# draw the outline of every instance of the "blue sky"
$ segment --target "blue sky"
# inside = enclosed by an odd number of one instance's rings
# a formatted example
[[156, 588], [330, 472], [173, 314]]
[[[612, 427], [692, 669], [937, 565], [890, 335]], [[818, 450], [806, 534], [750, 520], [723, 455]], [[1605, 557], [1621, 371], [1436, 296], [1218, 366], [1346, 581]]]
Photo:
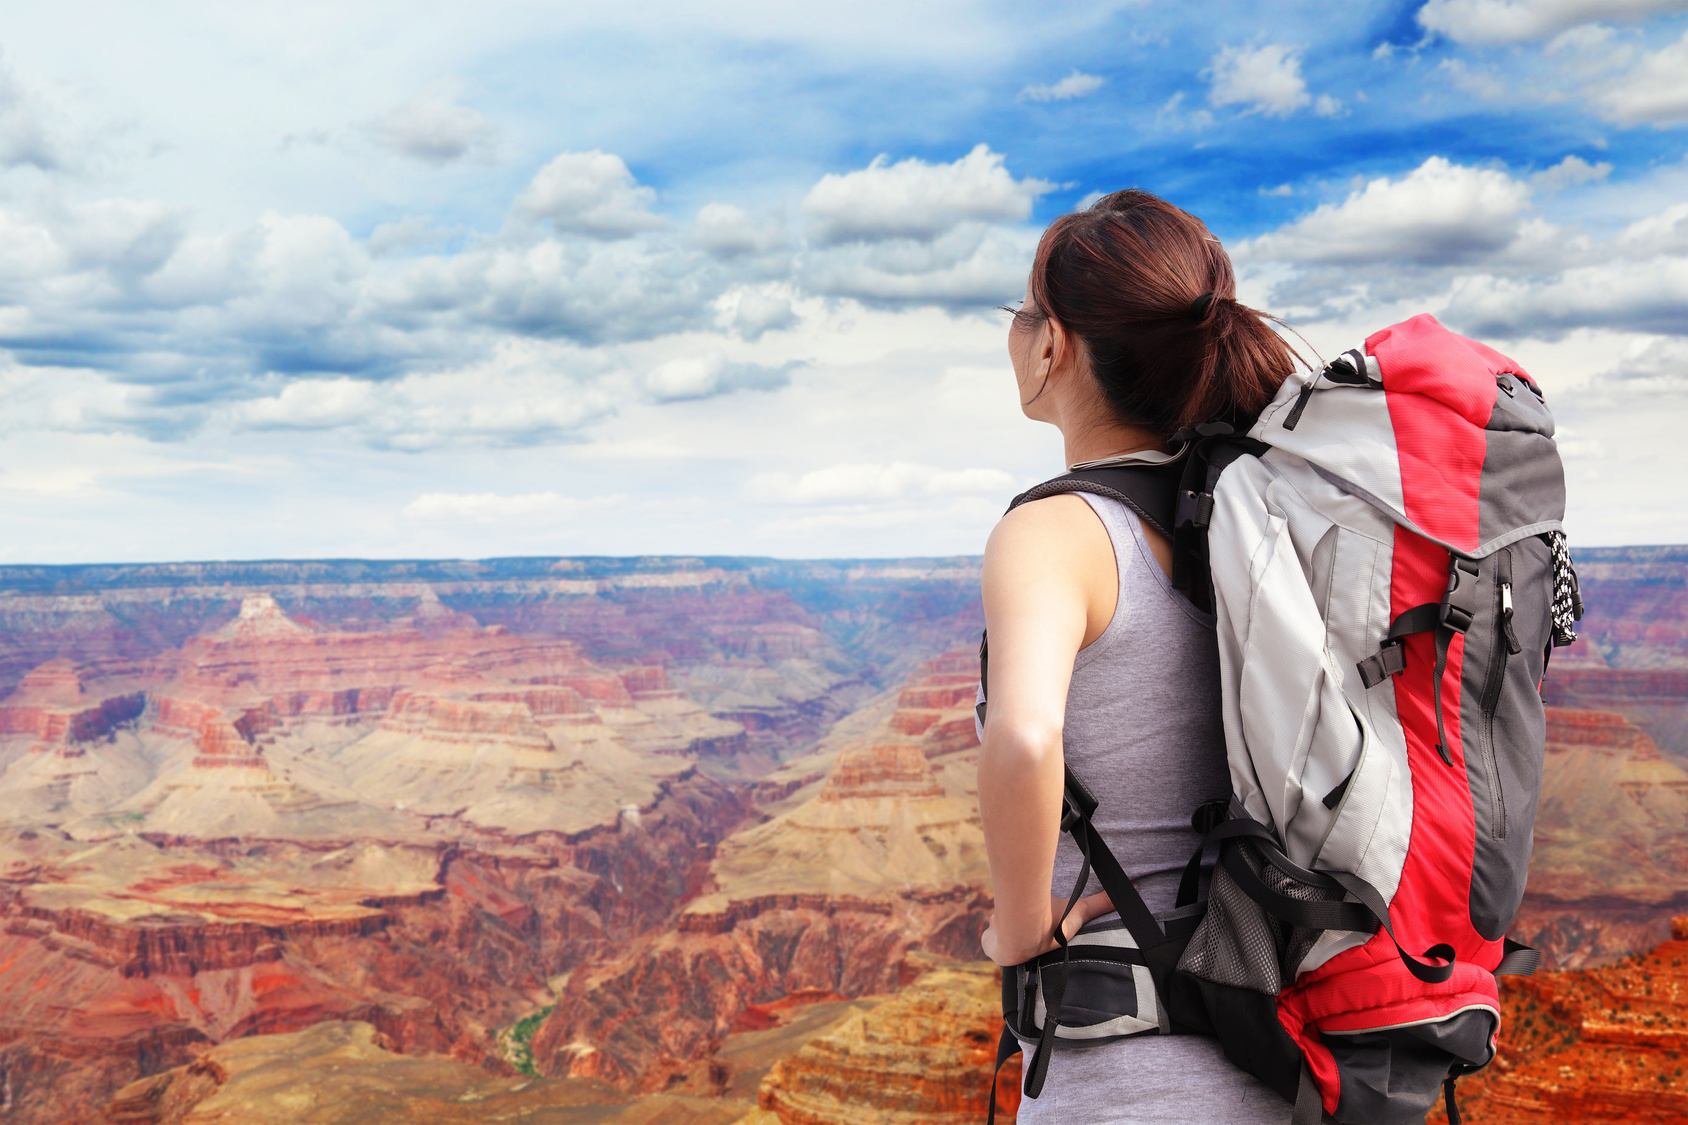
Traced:
[[812, 556], [974, 553], [1010, 494], [1061, 469], [1055, 434], [1018, 417], [995, 305], [1018, 296], [1040, 226], [1098, 191], [1144, 186], [1203, 216], [1234, 254], [1245, 300], [1286, 316], [1326, 354], [1423, 310], [1516, 356], [1545, 384], [1562, 426], [1574, 541], [1607, 544], [1688, 540], [1688, 379], [1688, 0], [1419, 0], [1379, 3], [873, 3], [831, 8], [763, 3], [135, 5], [64, 2], [11, 12], [0, 31], [0, 562], [687, 552]]

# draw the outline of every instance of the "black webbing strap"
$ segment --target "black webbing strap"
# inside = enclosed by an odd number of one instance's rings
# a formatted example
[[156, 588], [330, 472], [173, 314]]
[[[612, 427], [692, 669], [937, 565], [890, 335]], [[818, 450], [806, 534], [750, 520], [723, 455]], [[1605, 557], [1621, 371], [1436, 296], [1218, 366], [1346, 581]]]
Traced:
[[[1007, 1060], [1022, 1049], [1017, 1037], [1012, 1029], [1005, 1023], [1002, 1035], [999, 1041], [995, 1063], [992, 1073], [988, 1097], [990, 1102], [987, 1117], [987, 1125], [994, 1125], [997, 1103], [997, 1084], [1001, 1069]], [[1012, 969], [1004, 969], [1005, 973], [1012, 972]]]
[[1446, 1114], [1448, 1125], [1462, 1125], [1462, 1118], [1459, 1112], [1457, 1102], [1455, 1090], [1456, 1078], [1451, 1075], [1444, 1080], [1443, 1086]]
[[1453, 631], [1446, 628], [1438, 628], [1435, 634], [1435, 653], [1433, 703], [1437, 727], [1437, 739], [1436, 750], [1446, 765], [1452, 766], [1451, 754], [1448, 748], [1442, 704], [1442, 688]]
[[[1147, 950], [1168, 941], [1167, 936], [1146, 905], [1127, 874], [1122, 869], [1089, 819], [1085, 818], [1082, 825], [1086, 842], [1080, 844], [1081, 852], [1088, 846], [1095, 873], [1103, 888], [1108, 894], [1113, 906], [1140, 949]], [[1080, 833], [1073, 832], [1076, 841]]]
[[1059, 961], [1047, 964], [1039, 962], [1036, 968], [1045, 1003], [1045, 1018], [1036, 1049], [1027, 1064], [1023, 1090], [1027, 1097], [1035, 1099], [1040, 1095], [1044, 1083], [1065, 993], [1070, 959], [1070, 945], [1064, 929], [1065, 921], [1082, 895], [1092, 869], [1092, 843], [1088, 834], [1072, 831], [1080, 821], [1087, 826], [1097, 802], [1068, 769], [1065, 774], [1065, 785], [1062, 827], [1073, 835], [1082, 857], [1081, 868], [1065, 907], [1054, 924], [1052, 938], [1060, 948], [1062, 955]]
[[1442, 960], [1445, 964], [1435, 964], [1422, 960], [1408, 953], [1394, 933], [1387, 906], [1378, 891], [1363, 879], [1351, 873], [1332, 871], [1326, 873], [1342, 885], [1368, 908], [1395, 945], [1402, 961], [1413, 976], [1424, 983], [1444, 983], [1452, 977], [1455, 960], [1455, 949], [1447, 943], [1439, 943], [1430, 947], [1420, 956]]
[[1304, 1059], [1301, 1065], [1297, 1092], [1291, 1117], [1291, 1125], [1320, 1125], [1323, 1119], [1322, 1095]]
[[1210, 843], [1209, 834], [1227, 819], [1229, 802], [1225, 800], [1211, 800], [1199, 805], [1193, 813], [1191, 820], [1193, 830], [1202, 837], [1186, 866], [1181, 877], [1174, 908], [1182, 908], [1196, 903], [1199, 896], [1200, 869], [1207, 847]]
[[1061, 828], [1073, 837], [1082, 857], [1081, 871], [1061, 917], [1056, 921], [1052, 938], [1060, 947], [1063, 955], [1059, 961], [1038, 961], [1036, 969], [1044, 997], [1045, 1015], [1038, 1043], [1027, 1063], [1023, 1091], [1026, 1097], [1035, 1099], [1041, 1094], [1053, 1048], [1068, 976], [1070, 945], [1064, 931], [1064, 921], [1076, 904], [1093, 870], [1139, 950], [1146, 950], [1169, 940], [1091, 820], [1098, 803], [1068, 768], [1065, 775], [1064, 807]]
[[1372, 932], [1376, 927], [1372, 911], [1362, 904], [1328, 899], [1303, 900], [1283, 894], [1268, 886], [1244, 859], [1238, 846], [1222, 848], [1220, 863], [1240, 889], [1270, 914], [1293, 925], [1314, 929], [1362, 932]]
[[1268, 913], [1294, 925], [1320, 929], [1371, 932], [1383, 927], [1397, 948], [1398, 955], [1414, 977], [1426, 983], [1442, 983], [1452, 977], [1455, 949], [1444, 942], [1434, 945], [1420, 956], [1446, 962], [1438, 965], [1409, 954], [1394, 934], [1387, 905], [1378, 891], [1365, 880], [1350, 873], [1335, 871], [1308, 871], [1284, 856], [1275, 836], [1266, 827], [1251, 819], [1239, 817], [1221, 824], [1208, 835], [1213, 839], [1232, 840], [1250, 839], [1258, 845], [1261, 857], [1300, 882], [1329, 889], [1340, 888], [1360, 901], [1302, 900], [1285, 895], [1268, 886], [1243, 858], [1237, 845], [1222, 848], [1220, 861], [1237, 885]]
[[1539, 966], [1541, 958], [1540, 951], [1506, 937], [1503, 942], [1503, 958], [1494, 971], [1494, 975], [1533, 975]]
[[1387, 676], [1398, 674], [1405, 670], [1405, 636], [1438, 629], [1442, 623], [1443, 604], [1438, 602], [1421, 604], [1405, 611], [1394, 619], [1379, 652], [1359, 662], [1357, 666], [1365, 687], [1369, 689], [1382, 682]]

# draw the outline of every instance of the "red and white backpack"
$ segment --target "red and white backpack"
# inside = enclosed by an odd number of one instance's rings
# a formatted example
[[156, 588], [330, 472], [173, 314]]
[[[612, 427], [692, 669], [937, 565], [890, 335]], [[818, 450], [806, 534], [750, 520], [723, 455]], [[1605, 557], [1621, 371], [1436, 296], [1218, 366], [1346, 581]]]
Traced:
[[[1175, 910], [1151, 915], [1130, 885], [1130, 854], [1114, 857], [1089, 822], [1096, 804], [1070, 772], [1064, 822], [1120, 911], [1120, 921], [1090, 926], [1058, 950], [1004, 972], [1004, 1058], [1018, 1048], [1013, 1032], [1039, 1044], [1026, 1064], [1026, 1095], [1040, 1093], [1050, 1051], [1132, 1034], [1189, 1033], [1217, 1036], [1230, 1058], [1295, 1103], [1294, 1122], [1418, 1122], [1443, 1090], [1454, 1122], [1453, 1080], [1491, 1062], [1500, 1020], [1496, 974], [1533, 971], [1539, 955], [1506, 939], [1525, 889], [1546, 736], [1540, 684], [1553, 646], [1571, 643], [1582, 606], [1562, 529], [1565, 484], [1542, 392], [1516, 362], [1421, 315], [1377, 333], [1318, 372], [1290, 380], [1242, 437], [1222, 423], [1196, 427], [1180, 465], [1076, 472], [1028, 491], [1015, 504], [1070, 490], [1114, 495], [1174, 541], [1174, 582], [1216, 614], [1231, 795], [1195, 811], [1192, 840], [1200, 839]], [[1219, 853], [1206, 898], [1197, 897], [1202, 855]]]

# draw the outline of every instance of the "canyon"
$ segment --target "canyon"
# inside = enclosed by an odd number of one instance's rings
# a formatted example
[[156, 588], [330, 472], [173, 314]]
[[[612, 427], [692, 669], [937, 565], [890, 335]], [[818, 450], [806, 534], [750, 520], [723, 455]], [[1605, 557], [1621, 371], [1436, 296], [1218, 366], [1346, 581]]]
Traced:
[[[665, 558], [255, 563], [0, 569], [0, 1120], [28, 1122], [458, 1121], [759, 1123], [979, 1120], [991, 1095], [1011, 1120], [1018, 1062], [985, 1089], [998, 1028], [995, 970], [976, 953], [991, 902], [974, 786], [978, 559], [814, 562]], [[1619, 1071], [1630, 1023], [1667, 1028], [1685, 1012], [1675, 977], [1688, 907], [1688, 548], [1579, 550], [1588, 615], [1580, 644], [1556, 651], [1543, 688], [1550, 704], [1545, 783], [1528, 896], [1513, 934], [1544, 949], [1549, 972], [1508, 990], [1503, 1066], [1468, 1081], [1469, 1121], [1566, 1120], [1608, 1086], [1635, 1111], [1668, 1110], [1685, 1091], [1681, 1075]], [[1669, 1035], [1644, 1038], [1655, 1062], [1681, 1048]]]

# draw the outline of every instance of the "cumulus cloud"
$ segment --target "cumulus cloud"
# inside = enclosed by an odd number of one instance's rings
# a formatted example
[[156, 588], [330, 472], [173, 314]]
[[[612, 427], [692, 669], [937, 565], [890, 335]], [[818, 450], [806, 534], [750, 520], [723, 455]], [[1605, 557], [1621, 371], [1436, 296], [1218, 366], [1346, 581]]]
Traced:
[[1098, 91], [1106, 82], [1103, 78], [1074, 69], [1069, 75], [1052, 84], [1028, 85], [1021, 90], [1018, 96], [1019, 100], [1039, 102], [1066, 101], [1088, 96]]
[[889, 464], [842, 463], [798, 475], [783, 473], [766, 473], [755, 476], [745, 485], [744, 498], [757, 503], [796, 505], [860, 504], [940, 496], [981, 496], [1006, 497], [1014, 491], [1015, 481], [1008, 473], [993, 469], [979, 468], [944, 470], [918, 463], [897, 462]]
[[792, 363], [776, 367], [727, 360], [722, 354], [715, 352], [702, 355], [683, 356], [662, 363], [645, 374], [642, 384], [649, 395], [659, 403], [708, 398], [741, 390], [774, 390], [789, 385]]
[[1515, 241], [1529, 202], [1529, 187], [1500, 170], [1457, 165], [1441, 157], [1433, 157], [1399, 180], [1378, 177], [1353, 192], [1340, 203], [1326, 203], [1291, 224], [1237, 246], [1237, 257], [1247, 260], [1275, 259], [1299, 262], [1358, 263], [1384, 260], [1434, 265], [1478, 259]]
[[843, 174], [827, 173], [807, 194], [800, 207], [808, 219], [810, 240], [820, 245], [899, 239], [933, 240], [965, 223], [1025, 221], [1036, 199], [1054, 189], [1053, 183], [1033, 178], [1015, 180], [1004, 166], [1004, 157], [981, 143], [957, 161], [932, 165], [915, 157], [891, 164], [885, 156], [877, 157], [867, 168]]
[[1273, 303], [1301, 303], [1303, 321], [1341, 315], [1352, 308], [1392, 303], [1413, 311], [1432, 311], [1461, 330], [1504, 339], [1555, 339], [1579, 328], [1688, 337], [1688, 204], [1673, 204], [1600, 241], [1578, 228], [1556, 226], [1535, 215], [1530, 201], [1535, 183], [1550, 187], [1599, 179], [1601, 168], [1568, 160], [1528, 181], [1496, 168], [1463, 166], [1437, 156], [1399, 179], [1379, 178], [1355, 189], [1344, 200], [1325, 204], [1274, 231], [1236, 245], [1233, 256], [1271, 290]]
[[[412, 452], [457, 445], [518, 446], [566, 438], [615, 412], [619, 400], [605, 380], [602, 357], [530, 354], [526, 363], [506, 354], [470, 368], [408, 375], [381, 383], [344, 377], [292, 379], [272, 394], [231, 403], [218, 410], [214, 422], [233, 430], [344, 431], [371, 447]], [[581, 370], [558, 370], [556, 364], [573, 358]]]
[[1531, 188], [1539, 193], [1549, 193], [1584, 184], [1603, 180], [1611, 173], [1613, 165], [1607, 162], [1600, 162], [1592, 165], [1573, 154], [1564, 158], [1559, 164], [1532, 175], [1530, 181]]
[[638, 184], [623, 160], [616, 155], [594, 150], [560, 154], [541, 169], [516, 201], [515, 210], [531, 218], [547, 220], [558, 230], [603, 238], [621, 238], [666, 226], [666, 220], [649, 210], [657, 197], [654, 189]]
[[691, 245], [722, 258], [733, 258], [777, 250], [787, 246], [788, 236], [783, 222], [776, 218], [755, 221], [742, 208], [729, 204], [713, 202], [701, 207], [687, 236]]
[[[374, 447], [415, 450], [464, 443], [500, 446], [573, 439], [624, 405], [669, 403], [786, 386], [793, 366], [789, 351], [768, 362], [750, 362], [742, 346], [803, 324], [797, 308], [805, 298], [851, 298], [886, 307], [994, 305], [1019, 290], [1037, 236], [1026, 223], [1033, 201], [1052, 185], [1009, 175], [1002, 157], [981, 146], [953, 163], [884, 160], [816, 182], [805, 209], [823, 237], [811, 242], [788, 230], [776, 210], [760, 218], [725, 202], [706, 204], [688, 226], [673, 230], [620, 158], [603, 152], [564, 153], [549, 162], [514, 200], [504, 227], [485, 233], [438, 227], [427, 214], [394, 219], [360, 239], [330, 216], [266, 212], [247, 225], [221, 231], [196, 230], [187, 211], [153, 201], [117, 199], [0, 209], [0, 346], [25, 367], [88, 370], [89, 396], [56, 398], [50, 428], [130, 432], [174, 440], [202, 429], [340, 431]], [[684, 357], [630, 362], [614, 348], [691, 333]], [[527, 344], [550, 352], [515, 375], [503, 356]]]
[[374, 143], [393, 152], [437, 165], [449, 163], [473, 154], [489, 154], [497, 143], [497, 128], [478, 111], [458, 104], [450, 86], [436, 84], [364, 124], [362, 130]]
[[974, 223], [959, 226], [931, 241], [906, 239], [850, 244], [807, 255], [798, 276], [805, 289], [820, 294], [849, 297], [871, 303], [932, 303], [961, 306], [998, 303], [1023, 291], [1037, 236], [1035, 232]]
[[1682, 38], [1658, 51], [1645, 53], [1632, 67], [1620, 75], [1594, 87], [1591, 92], [1594, 104], [1606, 118], [1623, 125], [1649, 124], [1659, 128], [1688, 122], [1688, 32]]
[[742, 339], [755, 341], [766, 333], [796, 326], [800, 320], [790, 296], [784, 292], [767, 289], [741, 288], [723, 296], [719, 306], [721, 315], [717, 321]]
[[39, 107], [29, 92], [18, 82], [5, 62], [4, 56], [0, 54], [0, 168], [31, 165], [43, 170], [52, 170], [61, 167], [61, 159], [56, 147], [49, 138]]
[[1246, 105], [1248, 112], [1285, 118], [1313, 102], [1300, 71], [1301, 58], [1293, 48], [1280, 44], [1266, 44], [1258, 47], [1225, 47], [1212, 58], [1208, 70], [1211, 80], [1209, 103], [1216, 108], [1234, 105]]
[[1688, 10], [1688, 0], [1429, 0], [1417, 13], [1418, 23], [1428, 31], [1441, 33], [1459, 43], [1492, 45], [1544, 39], [1571, 27], [1595, 21], [1635, 20], [1660, 12]]

